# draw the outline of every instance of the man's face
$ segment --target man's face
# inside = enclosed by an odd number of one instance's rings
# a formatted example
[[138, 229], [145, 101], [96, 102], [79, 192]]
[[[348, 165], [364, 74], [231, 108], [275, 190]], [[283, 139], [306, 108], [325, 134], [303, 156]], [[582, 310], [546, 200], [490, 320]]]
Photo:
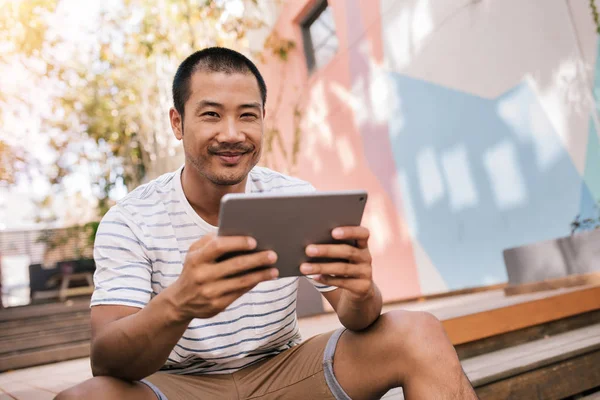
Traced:
[[242, 182], [249, 172], [256, 164], [260, 158], [263, 132], [263, 121], [264, 115], [261, 96], [257, 81], [253, 74], [232, 73], [232, 74], [198, 71], [193, 74], [190, 83], [190, 96], [185, 105], [185, 113], [182, 131], [176, 128], [173, 118], [178, 116], [171, 110], [171, 118], [177, 139], [183, 139], [186, 160], [203, 176], [216, 185], [234, 185]]

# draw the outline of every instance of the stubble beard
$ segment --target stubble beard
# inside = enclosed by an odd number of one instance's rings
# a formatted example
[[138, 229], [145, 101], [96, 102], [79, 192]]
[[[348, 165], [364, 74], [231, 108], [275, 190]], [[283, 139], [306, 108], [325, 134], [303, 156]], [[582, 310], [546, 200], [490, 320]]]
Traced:
[[232, 186], [241, 183], [252, 169], [258, 162], [260, 158], [260, 152], [252, 154], [252, 159], [247, 167], [241, 171], [235, 166], [231, 171], [213, 172], [210, 167], [212, 155], [195, 157], [186, 152], [186, 158], [200, 174], [202, 176], [212, 183], [217, 186]]

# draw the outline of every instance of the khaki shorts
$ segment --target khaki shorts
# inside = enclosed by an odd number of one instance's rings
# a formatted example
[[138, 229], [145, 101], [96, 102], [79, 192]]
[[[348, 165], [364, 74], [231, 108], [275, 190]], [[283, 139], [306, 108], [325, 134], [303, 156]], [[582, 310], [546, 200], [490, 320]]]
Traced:
[[304, 400], [309, 399], [350, 400], [337, 381], [333, 373], [333, 358], [338, 341], [344, 329], [315, 336], [296, 346], [277, 355], [230, 374], [184, 375], [178, 375], [158, 372], [141, 381], [152, 389], [160, 400], [184, 400], [193, 399], [210, 400], [214, 399], [225, 400], [259, 399], [263, 400], [276, 399]]

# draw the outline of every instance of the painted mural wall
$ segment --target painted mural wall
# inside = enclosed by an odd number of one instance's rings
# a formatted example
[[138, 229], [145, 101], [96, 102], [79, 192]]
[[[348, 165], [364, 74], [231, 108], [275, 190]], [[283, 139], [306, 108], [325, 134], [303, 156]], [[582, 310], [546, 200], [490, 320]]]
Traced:
[[[313, 0], [286, 2], [273, 29], [280, 36], [298, 43], [285, 62], [271, 56], [262, 67], [269, 89], [267, 127], [281, 132], [283, 139], [278, 145], [286, 151], [264, 161], [268, 166], [303, 177], [322, 190], [366, 188], [370, 195], [364, 222], [372, 231], [370, 246], [374, 257], [375, 279], [388, 300], [505, 282], [507, 277], [501, 252], [506, 248], [567, 235], [576, 214], [591, 215], [600, 196], [600, 145], [594, 96], [600, 95], [600, 67], [597, 34], [586, 2], [561, 0], [330, 0], [340, 49], [329, 64], [311, 74], [307, 72], [299, 23], [315, 4]], [[294, 139], [300, 147], [294, 161]]]

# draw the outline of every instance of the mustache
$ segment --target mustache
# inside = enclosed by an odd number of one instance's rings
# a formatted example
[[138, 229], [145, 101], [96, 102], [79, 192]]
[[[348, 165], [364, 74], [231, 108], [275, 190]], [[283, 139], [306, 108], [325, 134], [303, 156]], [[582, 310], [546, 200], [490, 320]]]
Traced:
[[222, 144], [208, 147], [208, 152], [212, 154], [224, 153], [228, 152], [241, 153], [245, 153], [254, 150], [255, 146], [249, 144], [237, 143], [232, 144]]

